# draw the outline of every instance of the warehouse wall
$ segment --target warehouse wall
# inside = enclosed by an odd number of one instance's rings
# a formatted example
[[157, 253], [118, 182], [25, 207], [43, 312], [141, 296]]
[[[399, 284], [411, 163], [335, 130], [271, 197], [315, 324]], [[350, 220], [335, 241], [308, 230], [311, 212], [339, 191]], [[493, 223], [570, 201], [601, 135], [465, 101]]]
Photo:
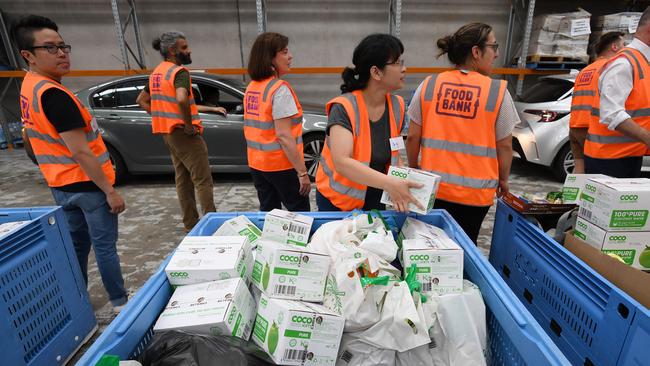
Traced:
[[[161, 32], [172, 29], [182, 30], [187, 35], [192, 49], [193, 67], [245, 67], [250, 46], [257, 34], [255, 0], [200, 1], [137, 0], [137, 7], [147, 66], [153, 68], [161, 59], [151, 47], [150, 41]], [[354, 47], [363, 36], [376, 32], [388, 32], [388, 0], [268, 0], [268, 29], [288, 35], [295, 66], [343, 66], [349, 64]], [[73, 69], [122, 69], [121, 54], [116, 40], [110, 0], [64, 1], [2, 1], [0, 7], [9, 17], [31, 12], [48, 16], [57, 22], [66, 41], [73, 45]], [[408, 66], [448, 65], [445, 58], [435, 59], [435, 40], [470, 21], [483, 21], [493, 25], [500, 43], [504, 46], [510, 3], [506, 0], [414, 1], [406, 0], [403, 5], [401, 36], [406, 48], [405, 57]], [[314, 75], [310, 76], [289, 76], [302, 100], [322, 102], [338, 94], [339, 75]], [[101, 80], [101, 78], [68, 78], [66, 82], [70, 87], [77, 89]], [[408, 78], [408, 89], [412, 91], [425, 75], [413, 75]], [[126, 2], [119, 2], [122, 12], [127, 10]], [[130, 45], [135, 46], [133, 39], [127, 36]], [[241, 39], [239, 30], [238, 15], [241, 22]]]

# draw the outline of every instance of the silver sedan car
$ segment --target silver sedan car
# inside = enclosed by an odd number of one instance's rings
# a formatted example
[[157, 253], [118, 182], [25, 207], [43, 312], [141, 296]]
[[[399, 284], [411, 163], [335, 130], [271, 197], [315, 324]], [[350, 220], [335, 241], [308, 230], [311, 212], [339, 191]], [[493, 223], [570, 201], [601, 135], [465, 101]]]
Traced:
[[[136, 98], [148, 81], [148, 75], [136, 75], [113, 80], [81, 90], [76, 95], [86, 105], [97, 120], [116, 172], [117, 181], [122, 183], [129, 174], [173, 173], [174, 170], [169, 153], [160, 136], [151, 133], [151, 118], [136, 102]], [[243, 132], [243, 101], [245, 86], [240, 80], [226, 79], [206, 73], [192, 72], [192, 87], [197, 104], [217, 105], [227, 109], [227, 116], [209, 113], [199, 113], [205, 129], [203, 136], [208, 147], [209, 161], [213, 172], [248, 172], [246, 145]], [[303, 137], [305, 161], [310, 175], [314, 178], [325, 137], [325, 129], [327, 122], [323, 106], [315, 106], [303, 103]]]
[[[574, 166], [574, 161], [569, 142], [569, 127], [570, 111], [574, 84], [577, 71], [573, 71], [569, 74], [547, 76], [541, 78], [521, 95], [515, 103], [521, 122], [515, 128], [513, 132], [513, 148], [519, 157], [529, 162], [549, 167], [558, 180], [564, 181], [567, 174], [572, 173]], [[646, 171], [650, 170], [650, 157], [644, 157], [642, 170]]]

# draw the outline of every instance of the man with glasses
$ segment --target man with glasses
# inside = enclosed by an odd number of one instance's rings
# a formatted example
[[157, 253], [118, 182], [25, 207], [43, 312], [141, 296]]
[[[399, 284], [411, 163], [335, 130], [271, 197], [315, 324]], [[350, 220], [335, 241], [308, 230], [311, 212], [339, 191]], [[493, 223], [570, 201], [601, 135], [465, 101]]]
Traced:
[[48, 18], [35, 15], [29, 15], [18, 20], [12, 27], [12, 36], [29, 68], [21, 86], [20, 103], [22, 118], [34, 155], [57, 204], [63, 207], [81, 270], [86, 284], [88, 255], [92, 244], [103, 283], [115, 312], [119, 312], [128, 300], [116, 247], [118, 232], [117, 215], [126, 209], [124, 200], [114, 188], [115, 176], [108, 152], [99, 132], [96, 121], [75, 95], [61, 84], [61, 78], [70, 71], [70, 58], [71, 46], [64, 43], [56, 24]]

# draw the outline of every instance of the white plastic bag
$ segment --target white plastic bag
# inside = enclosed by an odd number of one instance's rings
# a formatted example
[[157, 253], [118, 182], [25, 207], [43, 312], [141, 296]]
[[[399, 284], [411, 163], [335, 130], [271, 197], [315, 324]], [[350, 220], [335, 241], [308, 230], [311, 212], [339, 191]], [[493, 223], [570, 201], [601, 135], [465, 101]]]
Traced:
[[424, 307], [428, 313], [435, 307], [435, 314], [428, 319], [433, 319], [434, 323], [430, 330], [432, 342], [430, 352], [435, 365], [463, 366], [486, 365], [485, 355], [486, 349], [486, 314], [484, 302], [477, 286], [470, 282], [465, 280], [463, 294], [450, 294], [439, 296], [432, 296], [430, 307]]
[[[344, 332], [354, 332], [366, 329], [379, 321], [381, 314], [380, 302], [387, 291], [391, 288], [389, 285], [399, 280], [400, 272], [384, 260], [372, 254], [360, 249], [355, 251], [346, 251], [338, 257], [337, 261], [332, 263], [326, 283], [323, 305], [343, 316], [346, 320]], [[359, 267], [364, 268], [378, 278], [385, 278], [384, 285], [379, 284], [364, 286], [362, 285]]]
[[386, 294], [383, 303], [380, 320], [370, 328], [361, 332], [351, 333], [350, 336], [361, 340], [381, 349], [388, 349], [403, 352], [428, 344], [430, 339], [418, 293], [414, 298], [411, 294], [408, 285], [404, 282], [399, 282], [394, 284]]
[[314, 250], [329, 254], [333, 261], [337, 261], [338, 257], [348, 250], [352, 250], [363, 249], [376, 255], [390, 263], [396, 258], [398, 247], [394, 239], [392, 232], [386, 228], [383, 221], [378, 218], [372, 218], [367, 214], [362, 214], [348, 219], [330, 222], [319, 227], [313, 235], [309, 246]]
[[386, 350], [375, 347], [361, 340], [353, 338], [344, 333], [341, 342], [339, 349], [339, 355], [336, 364], [338, 366], [395, 366], [396, 358], [396, 352], [393, 350]]

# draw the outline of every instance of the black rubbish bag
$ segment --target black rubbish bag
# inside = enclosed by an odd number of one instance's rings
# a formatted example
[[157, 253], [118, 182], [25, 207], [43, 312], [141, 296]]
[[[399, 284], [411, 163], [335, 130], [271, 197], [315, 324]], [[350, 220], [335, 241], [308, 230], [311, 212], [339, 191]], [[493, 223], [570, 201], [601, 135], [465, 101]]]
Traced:
[[273, 365], [263, 351], [251, 341], [245, 341], [238, 338], [226, 336], [208, 336], [192, 334], [180, 331], [163, 331], [155, 334], [138, 360], [144, 366], [260, 366]]

